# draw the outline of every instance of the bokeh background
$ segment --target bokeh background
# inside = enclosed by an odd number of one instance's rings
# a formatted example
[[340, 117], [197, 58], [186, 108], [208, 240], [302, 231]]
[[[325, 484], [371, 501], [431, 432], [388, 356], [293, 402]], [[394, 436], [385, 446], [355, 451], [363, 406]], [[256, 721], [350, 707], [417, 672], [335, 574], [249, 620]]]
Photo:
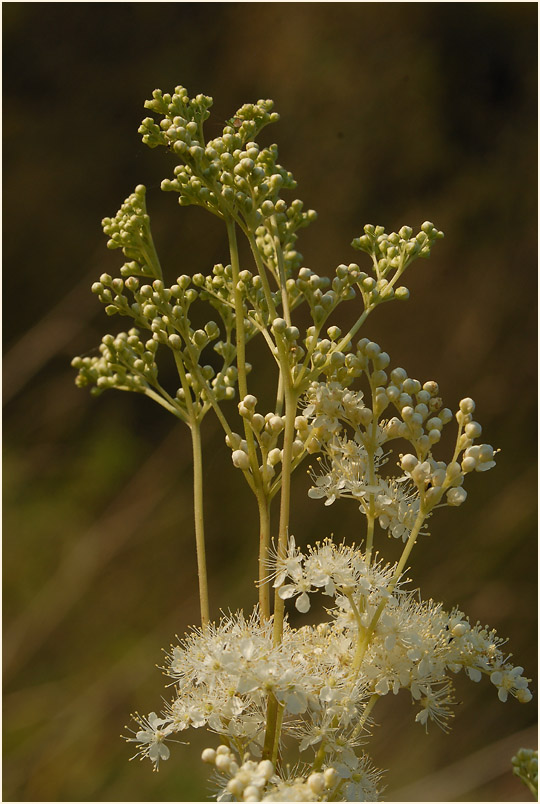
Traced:
[[[298, 179], [298, 194], [320, 217], [298, 242], [307, 265], [321, 274], [362, 257], [348, 246], [366, 222], [418, 227], [427, 217], [447, 233], [428, 262], [416, 262], [408, 277], [410, 302], [384, 306], [364, 331], [420, 380], [437, 379], [447, 405], [471, 395], [488, 441], [501, 448], [497, 470], [470, 478], [467, 505], [439, 512], [430, 537], [414, 550], [412, 576], [426, 597], [440, 599], [497, 628], [536, 685], [536, 46], [536, 3], [4, 3], [4, 41], [4, 801], [192, 801], [206, 798], [207, 783], [198, 752], [212, 740], [195, 731], [190, 746], [173, 746], [172, 759], [153, 775], [149, 763], [128, 763], [131, 748], [118, 738], [132, 711], [158, 711], [166, 692], [159, 666], [162, 648], [198, 620], [190, 488], [189, 433], [151, 401], [111, 391], [96, 400], [74, 386], [70, 357], [93, 350], [104, 333], [125, 327], [125, 322], [107, 318], [89, 286], [102, 272], [119, 270], [120, 256], [106, 250], [99, 220], [115, 211], [137, 183], [146, 184], [155, 238], [170, 280], [228, 259], [224, 230], [200, 210], [179, 208], [173, 195], [159, 192], [161, 178], [172, 176], [171, 156], [142, 146], [137, 131], [145, 100], [156, 86], [168, 91], [179, 83], [216, 98], [209, 130], [213, 136], [242, 103], [271, 96], [283, 118], [262, 140], [279, 142], [280, 160]], [[511, 754], [521, 745], [536, 747], [536, 704], [499, 703], [493, 685], [458, 679], [458, 715], [451, 735], [417, 725], [407, 696], [379, 703], [371, 754], [386, 774], [388, 800], [527, 800], [528, 792], [508, 771]], [[205, 421], [208, 545], [213, 612], [255, 603], [256, 509], [210, 415]], [[295, 483], [292, 529], [301, 545], [330, 534], [358, 541], [361, 524], [354, 506], [331, 507], [307, 499], [308, 477], [300, 470]], [[253, 374], [253, 390], [264, 398], [264, 374]], [[399, 545], [384, 541], [381, 546], [392, 559]], [[253, 343], [251, 362], [264, 356]]]

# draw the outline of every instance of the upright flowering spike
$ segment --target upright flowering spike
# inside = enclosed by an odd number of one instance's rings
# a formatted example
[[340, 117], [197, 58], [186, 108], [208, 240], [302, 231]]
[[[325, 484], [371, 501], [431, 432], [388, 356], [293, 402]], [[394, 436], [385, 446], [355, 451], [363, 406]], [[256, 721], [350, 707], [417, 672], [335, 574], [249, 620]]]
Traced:
[[[371, 736], [374, 707], [380, 698], [403, 694], [412, 699], [414, 721], [427, 729], [433, 723], [446, 732], [455, 713], [453, 680], [460, 671], [474, 683], [489, 679], [500, 701], [532, 699], [524, 669], [511, 663], [496, 632], [409, 589], [407, 576], [412, 551], [438, 507], [463, 505], [469, 474], [494, 468], [497, 451], [484, 442], [473, 399], [464, 396], [455, 415], [443, 403], [437, 381], [411, 378], [376, 342], [357, 333], [379, 304], [409, 298], [400, 278], [416, 258], [427, 257], [443, 233], [427, 220], [416, 234], [408, 225], [388, 234], [382, 226], [367, 225], [352, 246], [367, 255], [367, 266], [343, 262], [329, 272], [308, 269], [296, 247], [298, 233], [317, 218], [299, 199], [282, 198], [297, 187], [292, 174], [278, 163], [278, 147], [257, 142], [262, 129], [280, 119], [269, 99], [242, 105], [213, 140], [205, 129], [213, 99], [178, 86], [169, 94], [156, 89], [145, 105], [154, 116], [144, 118], [139, 130], [149, 148], [166, 147], [173, 161], [172, 176], [163, 180], [161, 189], [176, 194], [180, 205], [198, 205], [224, 222], [229, 246], [214, 266], [199, 265], [192, 249], [178, 257], [184, 273], [166, 280], [152, 239], [144, 186], [138, 185], [113, 217], [102, 221], [109, 248], [122, 251], [126, 260], [115, 277], [104, 272], [91, 287], [109, 316], [127, 316], [134, 326], [103, 337], [97, 353], [75, 358], [76, 384], [98, 394], [109, 388], [143, 394], [188, 425], [192, 444], [193, 504], [201, 623], [168, 650], [165, 665], [169, 698], [160, 714], [136, 715], [127, 741], [136, 744], [136, 757], [149, 760], [155, 770], [170, 757], [170, 744], [190, 729], [205, 729], [217, 738], [201, 757], [212, 769], [217, 801], [379, 801], [382, 778], [362, 749]], [[258, 567], [258, 604], [251, 613], [223, 613], [218, 622], [211, 618], [205, 550], [203, 443], [202, 422], [211, 410], [223, 428], [230, 464], [241, 472], [256, 500], [259, 519], [252, 528]], [[291, 512], [295, 512], [291, 475], [307, 456], [315, 456], [308, 495], [330, 507], [344, 499], [354, 500], [364, 527], [359, 546], [330, 538], [306, 548], [302, 522], [294, 523], [296, 538], [291, 535]], [[513, 761], [515, 770], [532, 790], [537, 784], [537, 757], [521, 750]], [[387, 564], [379, 553], [382, 532], [404, 544], [399, 560]], [[267, 350], [267, 365], [252, 367], [260, 377], [252, 383], [249, 350], [256, 335]], [[324, 613], [301, 623], [317, 593], [325, 596]], [[221, 521], [212, 543], [228, 544], [232, 521]], [[346, 301], [357, 313], [339, 318], [337, 309]], [[274, 522], [272, 500], [280, 494], [279, 522]], [[239, 516], [250, 516], [255, 507], [238, 503]], [[263, 397], [272, 399], [270, 409], [263, 408]]]

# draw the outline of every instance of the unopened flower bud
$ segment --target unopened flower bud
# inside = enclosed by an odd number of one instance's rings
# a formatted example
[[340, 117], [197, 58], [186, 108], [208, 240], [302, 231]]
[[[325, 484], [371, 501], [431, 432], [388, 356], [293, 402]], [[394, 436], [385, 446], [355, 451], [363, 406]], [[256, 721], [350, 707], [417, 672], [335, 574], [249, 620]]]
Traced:
[[272, 330], [276, 333], [284, 333], [287, 328], [287, 323], [284, 319], [280, 318], [276, 318], [272, 323]]
[[274, 768], [273, 763], [269, 760], [262, 760], [257, 767], [257, 772], [267, 781], [273, 776], [274, 772]]
[[401, 466], [404, 471], [408, 472], [412, 472], [417, 465], [418, 465], [418, 461], [417, 457], [411, 454], [401, 455]]
[[275, 466], [280, 462], [282, 457], [281, 450], [277, 448], [271, 450], [268, 454], [268, 461], [271, 466]]
[[470, 631], [470, 627], [469, 623], [465, 622], [460, 622], [451, 628], [451, 632], [453, 636], [458, 637], [462, 636], [469, 631]]
[[464, 398], [459, 402], [460, 411], [465, 414], [472, 414], [475, 409], [475, 405], [474, 401], [470, 398]]
[[461, 487], [456, 487], [458, 488], [453, 488], [448, 491], [446, 496], [447, 498], [448, 505], [454, 506], [458, 506], [462, 504], [465, 500], [467, 496], [467, 492]]
[[168, 340], [169, 344], [173, 349], [177, 350], [181, 349], [182, 345], [182, 341], [181, 337], [177, 334], [174, 333], [169, 336]]
[[339, 773], [333, 768], [331, 767], [326, 769], [323, 773], [324, 778], [326, 787], [330, 789], [336, 785], [339, 779]]
[[277, 434], [283, 429], [284, 423], [282, 417], [274, 415], [269, 418], [267, 424], [267, 428], [273, 432]]
[[216, 769], [217, 769], [223, 772], [228, 772], [231, 760], [229, 756], [225, 754], [217, 754], [215, 762]]
[[477, 422], [473, 422], [468, 423], [465, 427], [465, 433], [471, 440], [477, 438], [481, 435], [482, 431], [481, 425]]
[[311, 773], [307, 779], [307, 784], [311, 791], [317, 795], [320, 795], [323, 791], [325, 787], [325, 781], [323, 773]]
[[240, 780], [241, 779], [235, 778], [229, 780], [227, 784], [227, 791], [237, 798], [237, 799], [241, 799], [244, 788], [244, 786]]
[[216, 751], [211, 748], [207, 748], [203, 750], [201, 757], [203, 762], [214, 764], [216, 757]]
[[461, 467], [463, 472], [466, 473], [473, 471], [477, 465], [476, 460], [472, 457], [467, 457], [462, 460]]
[[240, 469], [245, 470], [249, 469], [250, 464], [249, 457], [245, 451], [241, 450], [235, 450], [232, 454], [232, 460], [235, 467]]

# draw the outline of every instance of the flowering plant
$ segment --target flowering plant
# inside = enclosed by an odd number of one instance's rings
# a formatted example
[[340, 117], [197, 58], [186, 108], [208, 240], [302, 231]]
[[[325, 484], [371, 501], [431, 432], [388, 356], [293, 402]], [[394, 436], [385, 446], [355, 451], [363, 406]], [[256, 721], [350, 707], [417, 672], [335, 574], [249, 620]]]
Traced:
[[[510, 663], [495, 632], [408, 589], [406, 573], [413, 546], [426, 533], [436, 508], [464, 503], [466, 475], [494, 468], [496, 449], [482, 442], [473, 399], [463, 398], [455, 415], [442, 401], [437, 382], [413, 379], [376, 343], [357, 334], [379, 305], [408, 299], [409, 291], [400, 281], [414, 259], [427, 257], [443, 233], [426, 221], [415, 234], [408, 225], [393, 233], [369, 224], [351, 246], [367, 255], [365, 270], [355, 263], [338, 265], [332, 278], [308, 270], [296, 248], [297, 233], [317, 217], [298, 200], [288, 203], [281, 195], [296, 187], [292, 174], [279, 165], [277, 146], [261, 147], [256, 140], [263, 128], [279, 119], [270, 100], [242, 106], [217, 138], [207, 141], [203, 130], [213, 99], [177, 87], [172, 95], [156, 90], [146, 105], [159, 119], [146, 118], [139, 129], [148, 147], [165, 146], [177, 159], [173, 178], [162, 181], [162, 189], [177, 194], [180, 205], [198, 204], [226, 224], [230, 262], [166, 283], [152, 237], [143, 186], [138, 185], [114, 217], [102, 221], [110, 249], [121, 249], [126, 259], [116, 279], [104, 273], [92, 288], [109, 314], [131, 317], [133, 329], [103, 337], [99, 356], [74, 358], [78, 386], [91, 386], [94, 394], [113, 388], [145, 394], [190, 427], [193, 453], [194, 514], [201, 622], [167, 654], [166, 668], [175, 693], [160, 715], [137, 716], [130, 740], [155, 768], [170, 755], [168, 743], [191, 728], [205, 727], [220, 739], [201, 756], [214, 767], [213, 781], [218, 800], [263, 801], [295, 800], [312, 801], [379, 800], [382, 779], [365, 752], [376, 703], [381, 697], [407, 690], [415, 706], [415, 720], [425, 727], [432, 721], [446, 730], [453, 713], [453, 676], [462, 670], [475, 683], [487, 675], [503, 703], [511, 696], [524, 703], [532, 699], [522, 667]], [[211, 618], [205, 552], [201, 423], [211, 410], [222, 426], [233, 466], [242, 473], [258, 507], [258, 604], [254, 611]], [[359, 546], [327, 539], [304, 549], [290, 532], [291, 474], [313, 455], [311, 497], [329, 506], [345, 498], [355, 501], [366, 533]], [[248, 388], [247, 344], [255, 337], [264, 339], [275, 374], [274, 403], [266, 411]], [[326, 617], [319, 625], [292, 626], [285, 615], [286, 600], [304, 614], [318, 592], [327, 598]], [[374, 547], [382, 532], [404, 544], [399, 562], [386, 564]], [[172, 353], [178, 375], [178, 388], [166, 390], [157, 369], [165, 351]], [[335, 322], [337, 308], [346, 302], [357, 310], [355, 323], [344, 333]], [[237, 232], [247, 239], [253, 262], [249, 269], [240, 265]], [[192, 309], [206, 310], [206, 324], [196, 330], [191, 323]], [[271, 504], [279, 495], [279, 519], [275, 531], [271, 519]]]

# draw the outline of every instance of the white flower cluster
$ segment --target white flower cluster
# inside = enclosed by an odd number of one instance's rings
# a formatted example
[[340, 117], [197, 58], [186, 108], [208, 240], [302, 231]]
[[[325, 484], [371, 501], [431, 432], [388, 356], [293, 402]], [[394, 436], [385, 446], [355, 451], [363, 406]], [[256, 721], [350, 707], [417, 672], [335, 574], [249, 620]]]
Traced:
[[[274, 583], [283, 599], [297, 596], [297, 609], [307, 611], [310, 594], [318, 590], [333, 598], [329, 622], [295, 629], [285, 622], [283, 641], [275, 646], [272, 637], [272, 621], [260, 619], [257, 609], [248, 620], [240, 613], [193, 632], [169, 651], [166, 673], [176, 681], [176, 695], [160, 717], [137, 718], [139, 729], [131, 741], [138, 742], [138, 754], [151, 760], [155, 766], [169, 757], [165, 742], [175, 733], [204, 726], [221, 735], [242, 757], [246, 751], [260, 758], [263, 746], [266, 703], [270, 695], [279, 703], [283, 725], [281, 734], [295, 737], [301, 751], [314, 750], [324, 766], [336, 770], [344, 799], [332, 794], [333, 800], [376, 800], [376, 785], [372, 798], [350, 798], [358, 778], [364, 779], [367, 758], [354, 752], [366, 739], [371, 705], [377, 698], [406, 689], [416, 707], [415, 721], [427, 726], [430, 720], [446, 730], [453, 704], [451, 675], [463, 669], [474, 682], [486, 674], [497, 688], [501, 702], [511, 695], [522, 703], [532, 699], [522, 669], [507, 662], [500, 648], [503, 640], [479, 624], [473, 626], [459, 609], [449, 613], [433, 601], [423, 602], [412, 592], [405, 591], [394, 566], [368, 561], [357, 548], [326, 541], [301, 553], [291, 538], [285, 558], [275, 560]], [[211, 757], [219, 770], [228, 772], [227, 791], [243, 800], [324, 800], [324, 787], [317, 791], [312, 777], [287, 781], [291, 788], [265, 788], [275, 778], [269, 764], [218, 759], [226, 750]], [[287, 789], [289, 798], [263, 798], [263, 792], [277, 796]], [[358, 649], [368, 634], [365, 650], [359, 658]], [[315, 798], [292, 798], [293, 790], [297, 796], [314, 794]]]

